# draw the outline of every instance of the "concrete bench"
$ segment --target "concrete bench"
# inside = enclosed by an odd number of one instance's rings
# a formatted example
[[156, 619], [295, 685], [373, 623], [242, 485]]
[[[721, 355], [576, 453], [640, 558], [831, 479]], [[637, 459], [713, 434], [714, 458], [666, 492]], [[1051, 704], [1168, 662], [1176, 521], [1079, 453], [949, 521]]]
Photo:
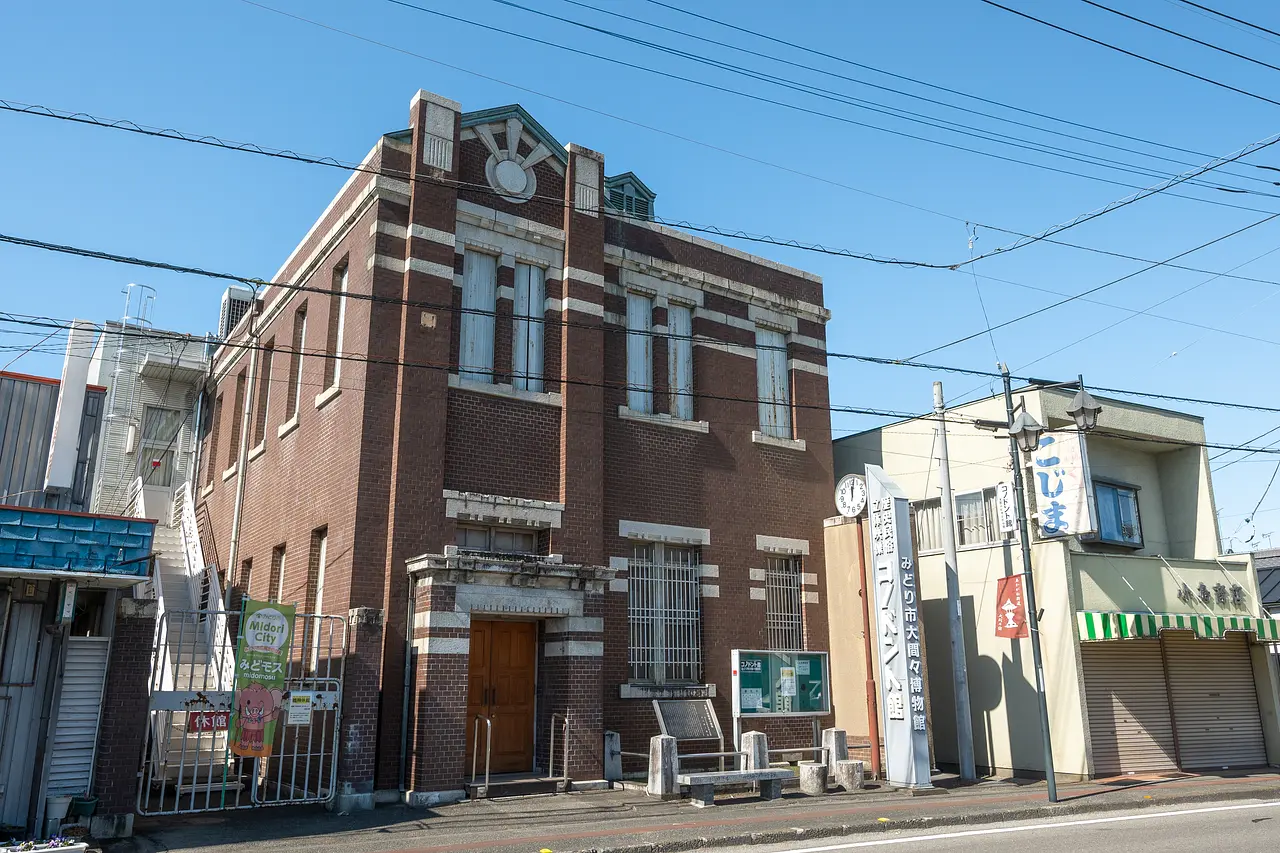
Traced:
[[716, 787], [759, 782], [761, 798], [771, 800], [781, 797], [783, 780], [795, 778], [790, 769], [759, 769], [757, 770], [727, 771], [685, 774], [676, 775], [677, 784], [689, 787], [691, 803], [698, 808], [714, 806], [714, 791]]

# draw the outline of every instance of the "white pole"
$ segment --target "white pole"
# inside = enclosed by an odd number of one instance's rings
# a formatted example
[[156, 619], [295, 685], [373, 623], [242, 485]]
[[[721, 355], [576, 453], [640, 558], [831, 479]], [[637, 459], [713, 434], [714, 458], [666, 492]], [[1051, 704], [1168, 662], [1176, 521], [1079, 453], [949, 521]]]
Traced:
[[944, 552], [953, 682], [955, 697], [956, 735], [960, 776], [963, 781], [976, 781], [976, 777], [964, 631], [964, 621], [959, 589], [957, 551], [951, 487], [943, 391], [942, 382], [933, 382], [934, 410], [937, 417], [937, 455], [939, 467], [941, 530]]

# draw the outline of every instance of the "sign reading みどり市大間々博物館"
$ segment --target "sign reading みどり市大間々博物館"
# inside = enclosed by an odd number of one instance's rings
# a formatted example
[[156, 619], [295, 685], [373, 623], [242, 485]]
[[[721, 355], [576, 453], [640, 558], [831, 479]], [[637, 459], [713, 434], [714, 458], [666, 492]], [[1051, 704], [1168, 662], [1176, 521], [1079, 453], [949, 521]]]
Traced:
[[874, 644], [879, 664], [878, 677], [885, 736], [885, 776], [891, 785], [912, 788], [932, 788], [926, 704], [917, 576], [913, 553], [909, 505], [906, 496], [879, 466], [867, 465], [866, 470], [871, 533], [871, 549], [875, 610]]
[[237, 650], [234, 710], [231, 725], [230, 750], [237, 755], [249, 757], [265, 757], [271, 754], [288, 672], [295, 607], [291, 605], [245, 600], [240, 623], [242, 627]]

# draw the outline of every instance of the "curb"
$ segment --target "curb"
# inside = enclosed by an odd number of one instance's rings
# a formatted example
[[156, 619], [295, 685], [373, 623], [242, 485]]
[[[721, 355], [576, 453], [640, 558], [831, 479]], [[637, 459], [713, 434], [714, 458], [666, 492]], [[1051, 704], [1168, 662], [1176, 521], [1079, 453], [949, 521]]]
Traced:
[[1007, 821], [1142, 809], [1187, 803], [1280, 797], [1280, 785], [1234, 790], [1191, 791], [1132, 801], [1072, 802], [930, 817], [909, 817], [881, 822], [877, 819], [865, 822], [710, 836], [693, 837], [668, 841], [582, 848], [573, 853], [677, 853], [708, 848], [774, 844], [851, 835], [860, 835], [902, 829], [922, 829], [998, 823]]

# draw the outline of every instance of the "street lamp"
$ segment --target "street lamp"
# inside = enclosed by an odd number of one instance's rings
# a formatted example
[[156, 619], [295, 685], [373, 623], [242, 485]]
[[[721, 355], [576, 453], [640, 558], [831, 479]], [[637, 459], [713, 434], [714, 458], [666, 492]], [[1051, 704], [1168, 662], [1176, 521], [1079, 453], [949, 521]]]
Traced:
[[1079, 383], [1079, 389], [1067, 411], [1072, 417], [1079, 429], [1085, 431], [1091, 431], [1097, 424], [1097, 419], [1102, 410], [1102, 406], [1097, 403], [1084, 387], [1081, 376]]
[[1009, 428], [1009, 434], [1016, 442], [1019, 449], [1025, 453], [1032, 453], [1038, 448], [1041, 435], [1045, 430], [1025, 409], [1016, 416]]

